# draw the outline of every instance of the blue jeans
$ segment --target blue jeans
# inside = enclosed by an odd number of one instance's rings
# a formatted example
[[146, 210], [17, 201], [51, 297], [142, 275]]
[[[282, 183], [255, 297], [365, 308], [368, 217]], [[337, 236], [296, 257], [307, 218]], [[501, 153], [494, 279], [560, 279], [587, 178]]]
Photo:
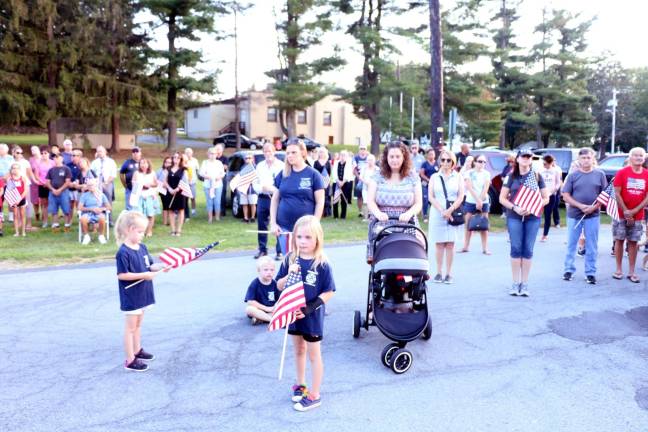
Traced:
[[537, 235], [540, 225], [541, 219], [533, 216], [527, 216], [523, 219], [511, 217], [507, 217], [507, 226], [510, 238], [510, 257], [514, 259], [531, 259], [533, 256], [533, 250]]
[[575, 273], [576, 269], [574, 264], [577, 245], [581, 232], [585, 234], [585, 276], [595, 276], [596, 272], [596, 263], [598, 252], [598, 238], [600, 222], [599, 216], [583, 219], [577, 227], [576, 225], [580, 219], [567, 217], [568, 240], [564, 266], [564, 272]]
[[216, 213], [220, 213], [221, 209], [221, 195], [223, 190], [222, 186], [214, 189], [214, 197], [210, 199], [209, 188], [204, 188], [206, 199], [206, 208], [208, 214], [211, 212]]
[[125, 188], [125, 210], [133, 210], [133, 208], [130, 204], [130, 196], [132, 192], [132, 190], [127, 188]]
[[69, 215], [71, 210], [70, 201], [70, 194], [68, 189], [64, 189], [58, 197], [50, 191], [48, 199], [48, 213], [51, 215], [56, 215], [61, 208], [62, 213], [67, 216]]
[[[257, 207], [257, 225], [259, 231], [267, 231], [270, 218], [270, 210], [271, 198], [266, 195], [260, 194], [258, 198]], [[262, 233], [258, 233], [258, 249], [262, 252], [267, 253], [268, 234]], [[277, 254], [281, 252], [280, 242], [276, 240], [275, 250]]]

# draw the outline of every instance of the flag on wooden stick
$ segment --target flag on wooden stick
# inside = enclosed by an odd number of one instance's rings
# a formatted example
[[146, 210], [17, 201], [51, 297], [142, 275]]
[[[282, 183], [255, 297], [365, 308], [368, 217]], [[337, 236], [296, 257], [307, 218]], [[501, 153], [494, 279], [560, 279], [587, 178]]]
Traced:
[[189, 184], [183, 180], [180, 180], [179, 185], [180, 190], [181, 194], [182, 195], [188, 198], [194, 198], [194, 197]]
[[249, 187], [257, 178], [257, 174], [254, 165], [250, 164], [245, 165], [238, 174], [231, 179], [229, 185], [232, 192], [237, 190], [245, 195], [248, 191]]
[[620, 220], [620, 215], [618, 209], [618, 205], [615, 196], [613, 182], [611, 181], [606, 189], [600, 193], [597, 197], [597, 202], [606, 207], [606, 212], [613, 220], [618, 221]]
[[294, 273], [289, 273], [285, 287], [275, 305], [274, 311], [268, 326], [268, 331], [273, 331], [287, 326], [296, 321], [296, 312], [301, 308], [306, 306], [304, 288], [302, 278], [301, 271]]
[[517, 193], [513, 201], [513, 204], [525, 210], [538, 217], [541, 215], [544, 205], [543, 199], [540, 190], [536, 177], [536, 173], [534, 171], [530, 171], [527, 175], [523, 183]]

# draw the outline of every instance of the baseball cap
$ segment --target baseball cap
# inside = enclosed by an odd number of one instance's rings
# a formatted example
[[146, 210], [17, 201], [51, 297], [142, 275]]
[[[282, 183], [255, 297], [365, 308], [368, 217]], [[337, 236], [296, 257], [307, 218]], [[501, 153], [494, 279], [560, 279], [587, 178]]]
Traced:
[[73, 144], [71, 140], [69, 139], [65, 139], [63, 142], [64, 147], [66, 145], [71, 145]]
[[140, 152], [141, 149], [138, 147], [136, 146], [132, 148], [132, 153], [139, 152]]
[[534, 154], [532, 150], [530, 149], [523, 149], [519, 150], [516, 157], [525, 156], [533, 156]]

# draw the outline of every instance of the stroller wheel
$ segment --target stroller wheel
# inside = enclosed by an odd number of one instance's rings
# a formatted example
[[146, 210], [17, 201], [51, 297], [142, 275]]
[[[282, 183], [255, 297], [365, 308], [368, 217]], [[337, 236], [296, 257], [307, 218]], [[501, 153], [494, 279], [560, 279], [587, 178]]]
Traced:
[[399, 349], [393, 353], [392, 358], [391, 368], [394, 373], [398, 374], [402, 374], [408, 371], [411, 366], [413, 362], [413, 355], [409, 350], [405, 349]]
[[384, 348], [381, 354], [381, 360], [384, 366], [389, 368], [392, 367], [392, 361], [394, 353], [399, 350], [399, 345], [395, 343], [391, 343]]
[[428, 318], [428, 321], [424, 330], [422, 334], [422, 339], [424, 340], [428, 340], [431, 338], [432, 334], [432, 323], [431, 318]]
[[352, 332], [354, 338], [358, 338], [360, 334], [361, 320], [361, 315], [360, 311], [356, 310], [354, 313], [353, 332], [353, 334]]

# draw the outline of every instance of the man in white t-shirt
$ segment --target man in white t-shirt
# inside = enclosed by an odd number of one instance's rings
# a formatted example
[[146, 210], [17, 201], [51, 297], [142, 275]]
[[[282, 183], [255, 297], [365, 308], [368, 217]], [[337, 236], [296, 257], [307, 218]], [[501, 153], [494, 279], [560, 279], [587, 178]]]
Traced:
[[113, 159], [107, 156], [106, 147], [100, 146], [96, 150], [96, 157], [92, 162], [90, 167], [93, 172], [98, 177], [98, 183], [97, 185], [110, 201], [113, 202], [115, 198], [114, 191], [114, 181], [117, 175], [117, 169], [116, 164]]

